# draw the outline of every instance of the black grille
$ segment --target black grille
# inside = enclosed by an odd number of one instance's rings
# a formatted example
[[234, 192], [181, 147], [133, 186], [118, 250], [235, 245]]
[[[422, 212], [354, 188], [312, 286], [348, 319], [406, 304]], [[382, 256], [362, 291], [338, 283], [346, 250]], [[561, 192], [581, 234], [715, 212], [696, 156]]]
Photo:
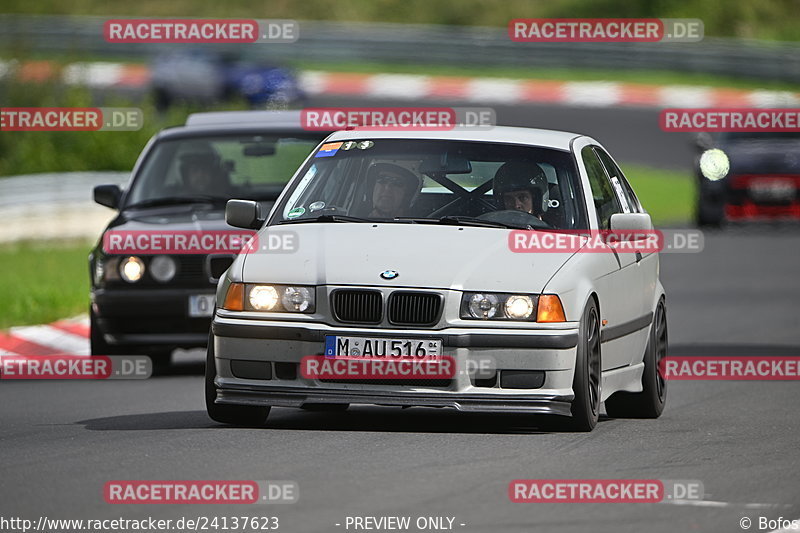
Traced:
[[438, 322], [441, 312], [441, 303], [442, 299], [440, 295], [431, 293], [411, 292], [396, 291], [390, 295], [388, 305], [388, 315], [390, 323], [398, 325], [432, 325]]
[[336, 319], [341, 322], [356, 323], [375, 324], [380, 323], [382, 316], [382, 296], [380, 292], [369, 290], [353, 290], [341, 289], [333, 292], [331, 296], [331, 303], [333, 312]]
[[178, 271], [175, 279], [179, 282], [194, 282], [201, 281], [208, 282], [208, 277], [204, 271], [204, 265], [206, 256], [202, 255], [176, 255], [172, 257], [178, 262]]

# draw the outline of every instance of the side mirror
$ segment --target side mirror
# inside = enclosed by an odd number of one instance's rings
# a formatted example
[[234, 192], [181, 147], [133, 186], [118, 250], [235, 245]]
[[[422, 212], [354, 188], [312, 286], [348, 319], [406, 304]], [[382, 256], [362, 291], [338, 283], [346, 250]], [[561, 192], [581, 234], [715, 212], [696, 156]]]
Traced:
[[225, 219], [228, 224], [232, 226], [247, 229], [259, 229], [265, 220], [259, 217], [259, 209], [258, 202], [247, 200], [239, 200], [233, 199], [227, 201], [225, 212]]
[[121, 196], [121, 189], [116, 185], [99, 185], [94, 187], [93, 191], [94, 201], [99, 204], [117, 210]]
[[617, 213], [611, 215], [610, 222], [610, 229], [614, 232], [622, 232], [627, 238], [627, 240], [639, 240], [646, 239], [653, 228], [650, 215], [646, 213]]

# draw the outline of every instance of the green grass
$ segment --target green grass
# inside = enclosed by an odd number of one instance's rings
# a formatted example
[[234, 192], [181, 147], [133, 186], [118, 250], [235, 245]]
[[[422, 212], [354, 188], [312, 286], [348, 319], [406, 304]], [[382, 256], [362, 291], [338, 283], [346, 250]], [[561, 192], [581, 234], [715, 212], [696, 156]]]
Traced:
[[87, 312], [89, 301], [89, 279], [87, 258], [92, 245], [87, 242], [56, 243], [52, 242], [25, 242], [0, 246], [0, 303], [0, 329], [18, 325], [41, 324]]
[[683, 224], [690, 221], [693, 213], [696, 195], [696, 187], [690, 174], [676, 171], [657, 169], [639, 165], [621, 164], [622, 170], [634, 189], [641, 203], [651, 216], [655, 225]]

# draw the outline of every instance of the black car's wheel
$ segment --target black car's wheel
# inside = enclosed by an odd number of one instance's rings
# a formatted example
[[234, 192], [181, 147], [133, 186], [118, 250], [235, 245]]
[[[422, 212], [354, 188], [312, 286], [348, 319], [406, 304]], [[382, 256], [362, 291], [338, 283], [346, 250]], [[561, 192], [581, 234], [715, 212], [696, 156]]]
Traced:
[[90, 355], [114, 355], [113, 351], [117, 347], [113, 347], [106, 342], [103, 334], [98, 325], [96, 316], [90, 305], [89, 315], [90, 317]]
[[102, 331], [99, 327], [96, 315], [90, 306], [90, 351], [91, 355], [107, 356], [122, 355], [146, 355], [150, 357], [152, 364], [152, 373], [155, 375], [163, 373], [170, 367], [171, 361], [172, 348], [157, 348], [149, 349], [138, 346], [130, 345], [110, 344], [105, 341]]
[[577, 349], [576, 362], [573, 383], [574, 398], [571, 407], [572, 417], [568, 425], [571, 430], [587, 432], [592, 430], [597, 424], [599, 415], [601, 391], [601, 367], [600, 320], [597, 306], [594, 299], [590, 299], [585, 308], [579, 327], [579, 343]]
[[653, 322], [644, 357], [644, 370], [642, 379], [643, 391], [639, 393], [617, 392], [605, 402], [606, 411], [609, 416], [621, 418], [658, 418], [663, 411], [666, 402], [667, 384], [659, 370], [660, 363], [666, 355], [668, 338], [665, 306], [663, 298], [656, 308]]
[[209, 335], [205, 372], [205, 392], [206, 406], [209, 417], [215, 421], [227, 424], [245, 426], [259, 426], [265, 423], [270, 411], [270, 407], [243, 406], [233, 405], [221, 405], [215, 403], [216, 395], [216, 388], [214, 381], [216, 374], [214, 355], [213, 335]]

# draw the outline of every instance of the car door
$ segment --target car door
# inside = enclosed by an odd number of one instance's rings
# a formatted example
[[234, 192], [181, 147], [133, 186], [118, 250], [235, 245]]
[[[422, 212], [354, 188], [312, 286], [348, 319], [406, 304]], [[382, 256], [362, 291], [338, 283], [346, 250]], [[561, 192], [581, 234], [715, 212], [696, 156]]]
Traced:
[[[602, 366], [605, 371], [629, 365], [634, 358], [632, 354], [639, 350], [641, 342], [635, 333], [642, 319], [644, 279], [638, 261], [640, 256], [631, 251], [604, 244], [606, 248], [598, 254], [598, 261], [603, 261], [608, 267], [605, 274], [594, 281], [600, 300], [602, 356]], [[607, 173], [594, 145], [587, 145], [581, 149], [580, 156], [588, 178], [596, 219], [596, 229], [609, 230], [611, 215], [627, 211], [631, 213], [631, 205], [621, 198]]]
[[[641, 278], [639, 291], [641, 304], [641, 308], [639, 312], [638, 324], [644, 324], [648, 317], [652, 317], [655, 300], [659, 267], [659, 258], [658, 253], [649, 248], [643, 246], [640, 252], [633, 251], [637, 260], [638, 270], [637, 277]], [[625, 202], [632, 213], [646, 213], [619, 166], [615, 163], [608, 153], [601, 148], [596, 146], [594, 149], [604, 166], [621, 201]], [[649, 328], [645, 327], [630, 334], [634, 337], [634, 353], [632, 357], [632, 364], [639, 361], [646, 345]]]

